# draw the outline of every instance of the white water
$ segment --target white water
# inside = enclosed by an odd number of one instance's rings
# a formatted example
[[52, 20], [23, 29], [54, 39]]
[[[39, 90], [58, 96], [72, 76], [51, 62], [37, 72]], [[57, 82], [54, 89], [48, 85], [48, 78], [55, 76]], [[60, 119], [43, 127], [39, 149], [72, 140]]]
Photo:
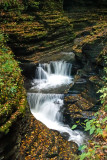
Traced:
[[81, 145], [83, 143], [84, 137], [83, 133], [79, 131], [72, 131], [69, 127], [69, 126], [63, 124], [62, 121], [63, 117], [61, 112], [61, 108], [63, 105], [63, 95], [57, 94], [44, 94], [36, 93], [38, 94], [32, 93], [28, 93], [28, 102], [30, 106], [32, 114], [33, 114], [35, 118], [45, 124], [48, 128], [59, 131], [61, 133], [68, 133], [70, 136], [68, 140], [68, 141], [72, 141], [71, 140], [75, 142], [79, 145]]
[[[28, 93], [28, 102], [30, 106], [32, 114], [34, 115], [34, 117], [46, 125], [48, 128], [59, 131], [61, 133], [67, 133], [70, 135], [68, 140], [71, 141], [71, 140], [75, 142], [79, 145], [80, 145], [83, 143], [84, 137], [83, 133], [79, 131], [74, 131], [69, 128], [69, 126], [63, 124], [62, 119], [63, 121], [63, 117], [61, 112], [63, 104], [63, 95], [59, 94], [51, 94], [33, 93]], [[50, 62], [50, 64], [39, 64], [39, 68], [38, 66], [36, 73], [37, 75], [37, 79], [34, 79], [33, 82], [34, 87], [32, 88], [36, 88], [38, 89], [38, 93], [41, 89], [56, 88], [54, 87], [58, 88], [60, 86], [66, 85], [71, 83], [72, 81], [71, 73], [72, 65], [63, 61], [58, 61], [60, 62]]]
[[67, 85], [71, 83], [73, 79], [71, 76], [71, 74], [72, 64], [64, 62], [65, 61], [58, 61], [60, 62], [54, 61], [56, 62], [50, 62], [50, 64], [46, 63], [42, 64], [39, 64], [39, 67], [38, 67], [36, 72], [37, 78], [33, 80], [33, 87], [31, 89], [37, 88], [35, 89], [41, 90], [45, 89], [54, 88], [58, 87], [62, 85]]

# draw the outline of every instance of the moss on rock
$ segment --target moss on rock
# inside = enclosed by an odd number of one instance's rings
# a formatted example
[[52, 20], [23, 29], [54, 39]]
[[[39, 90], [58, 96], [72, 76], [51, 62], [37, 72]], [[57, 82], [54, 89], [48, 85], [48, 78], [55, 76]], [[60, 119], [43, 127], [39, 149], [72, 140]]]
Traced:
[[0, 49], [0, 132], [5, 132], [5, 133], [9, 132], [9, 129], [16, 120], [20, 115], [24, 114], [24, 113], [26, 106], [26, 95], [25, 91], [23, 87], [23, 79], [21, 73], [21, 71], [19, 67], [18, 62], [14, 60], [14, 57], [12, 52], [10, 48], [6, 46], [6, 42], [4, 34], [0, 33], [0, 40], [1, 44]]

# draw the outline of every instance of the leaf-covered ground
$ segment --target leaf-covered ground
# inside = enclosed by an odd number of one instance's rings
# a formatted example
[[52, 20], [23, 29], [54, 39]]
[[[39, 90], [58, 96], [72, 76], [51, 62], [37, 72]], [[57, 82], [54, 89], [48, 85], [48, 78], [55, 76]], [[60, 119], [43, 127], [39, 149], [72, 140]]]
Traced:
[[[23, 139], [22, 140], [20, 148], [20, 159], [23, 160], [23, 159], [28, 160], [43, 159], [49, 160], [47, 159], [58, 160], [71, 160], [71, 158], [74, 159], [76, 158], [76, 155], [73, 154], [77, 154], [78, 151], [77, 150], [78, 147], [77, 146], [74, 142], [69, 142], [65, 140], [61, 136], [57, 131], [53, 131], [49, 129], [44, 125], [40, 122], [35, 119], [31, 114], [30, 117], [27, 117], [27, 121], [26, 121], [28, 128], [27, 126], [26, 132], [24, 132], [25, 135]], [[24, 127], [25, 123], [24, 125], [23, 123], [23, 129]]]

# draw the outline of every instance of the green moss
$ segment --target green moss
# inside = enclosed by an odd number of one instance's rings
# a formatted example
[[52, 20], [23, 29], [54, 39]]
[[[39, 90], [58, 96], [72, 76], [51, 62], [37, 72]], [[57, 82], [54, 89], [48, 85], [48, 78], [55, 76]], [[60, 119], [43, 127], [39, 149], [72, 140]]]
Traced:
[[0, 8], [6, 11], [10, 9], [15, 8], [16, 9], [17, 8], [21, 8], [22, 6], [22, 5], [21, 1], [15, 0], [4, 0], [0, 2]]
[[[0, 126], [0, 132], [5, 132], [6, 134], [9, 130], [9, 129], [13, 122], [15, 122], [18, 116], [23, 114], [25, 110], [26, 104], [25, 89], [24, 91], [23, 84], [23, 79], [21, 75], [21, 71], [18, 64], [19, 63], [14, 60], [14, 57], [11, 50], [6, 45], [5, 35], [1, 33], [0, 34], [0, 55]], [[18, 114], [15, 114], [16, 113]]]

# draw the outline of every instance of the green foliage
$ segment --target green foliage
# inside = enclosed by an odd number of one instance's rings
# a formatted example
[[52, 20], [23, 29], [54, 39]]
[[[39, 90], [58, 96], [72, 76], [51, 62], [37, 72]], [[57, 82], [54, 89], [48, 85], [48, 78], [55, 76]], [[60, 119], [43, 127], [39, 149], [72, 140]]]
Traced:
[[79, 146], [79, 149], [77, 150], [81, 151], [84, 150], [87, 146], [83, 144], [84, 145]]
[[30, 11], [32, 10], [33, 12], [33, 10], [36, 11], [38, 10], [40, 6], [40, 2], [39, 1], [29, 0], [30, 1], [26, 0], [23, 0], [23, 5], [24, 3], [25, 10]]
[[29, 4], [29, 6], [33, 7], [31, 8], [39, 9], [40, 2], [32, 1], [30, 1]]
[[73, 125], [71, 129], [75, 129], [77, 126], [78, 125]]
[[20, 1], [16, 0], [3, 0], [0, 4], [0, 8], [5, 9], [3, 10], [7, 11], [12, 8], [19, 8], [21, 5]]
[[21, 75], [21, 71], [19, 67], [18, 62], [14, 60], [14, 57], [11, 50], [6, 45], [7, 36], [3, 35], [5, 34], [0, 33], [0, 126], [0, 132], [5, 132], [6, 134], [9, 130], [9, 129], [13, 122], [15, 122], [18, 116], [24, 113], [26, 104], [25, 94], [25, 90], [23, 88], [23, 80]]
[[90, 160], [93, 160], [93, 155], [95, 154], [95, 150], [90, 150], [92, 151], [88, 151], [86, 154], [85, 152], [81, 154], [80, 159], [80, 160], [84, 160], [86, 158]]
[[[95, 120], [97, 119], [93, 119], [91, 120], [86, 120], [86, 124], [85, 131], [89, 131], [90, 135], [94, 133], [97, 134], [102, 134], [102, 131], [101, 126], [103, 123], [103, 121]], [[98, 112], [98, 114], [99, 114], [99, 113]]]
[[5, 53], [6, 50], [7, 52], [7, 48], [4, 47], [4, 45], [5, 45], [8, 38], [8, 36], [3, 34], [3, 33], [0, 32], [0, 50], [3, 50], [1, 51]]
[[107, 100], [106, 102], [107, 98], [107, 66], [106, 68], [107, 64], [107, 56], [105, 55], [103, 56], [105, 63], [104, 71], [103, 82], [104, 82], [103, 87], [97, 92], [103, 94], [100, 96], [101, 100], [101, 104], [103, 105], [105, 111], [107, 111]]
[[[90, 135], [94, 134], [95, 137], [99, 137], [103, 138], [103, 141], [106, 137], [106, 135], [107, 129], [105, 124], [106, 124], [107, 119], [105, 111], [107, 111], [107, 100], [106, 102], [107, 98], [107, 80], [106, 76], [107, 72], [107, 67], [105, 67], [104, 70], [105, 76], [103, 78], [103, 87], [97, 92], [100, 93], [101, 93], [100, 99], [101, 99], [102, 106], [100, 110], [101, 111], [96, 112], [95, 115], [96, 118], [91, 120], [85, 120], [86, 124], [85, 129], [85, 131], [89, 131]], [[94, 141], [93, 144], [93, 149], [88, 148], [84, 147], [84, 145], [79, 147], [80, 150], [86, 149], [87, 150], [80, 155], [80, 160], [84, 160], [86, 158], [90, 160], [96, 159], [100, 159], [101, 156], [97, 154], [96, 155], [97, 149], [100, 150], [102, 146], [98, 144], [99, 143]], [[104, 147], [106, 146], [103, 146], [103, 150], [105, 149]], [[102, 152], [101, 155], [104, 155]], [[105, 63], [107, 64], [107, 60]]]
[[56, 10], [57, 11], [64, 11], [62, 10], [63, 6], [63, 1], [61, 1], [61, 0], [57, 2], [54, 0], [47, 0], [44, 2], [45, 1], [41, 2], [41, 6], [43, 11], [48, 12], [48, 11], [52, 12]]

